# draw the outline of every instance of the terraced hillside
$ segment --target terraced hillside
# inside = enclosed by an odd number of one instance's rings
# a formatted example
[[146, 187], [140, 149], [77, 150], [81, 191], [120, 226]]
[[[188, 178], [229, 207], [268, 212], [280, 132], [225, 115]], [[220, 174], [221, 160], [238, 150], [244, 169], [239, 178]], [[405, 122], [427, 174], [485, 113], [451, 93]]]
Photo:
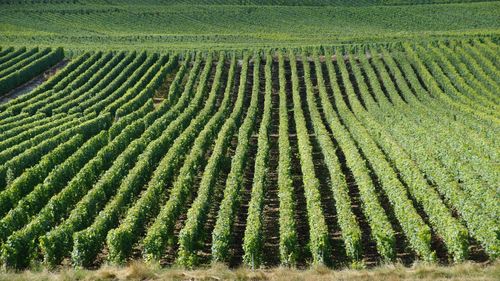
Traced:
[[[49, 267], [69, 264], [93, 268], [106, 262], [122, 264], [135, 259], [166, 265], [179, 264], [189, 267], [219, 261], [231, 266], [272, 267], [280, 265], [304, 267], [310, 264], [323, 264], [335, 268], [347, 265], [373, 265], [397, 260], [407, 264], [420, 260], [449, 264], [466, 260], [481, 261], [496, 260], [500, 252], [498, 189], [498, 151], [500, 66], [496, 39], [394, 45], [390, 47], [288, 49], [234, 52], [172, 52], [167, 54], [127, 51], [86, 52], [74, 57], [38, 88], [0, 105], [0, 262], [7, 268], [25, 268], [40, 260]], [[56, 55], [63, 50], [1, 48], [0, 69], [9, 73], [9, 65], [27, 65], [19, 80], [25, 82], [63, 58]], [[32, 71], [33, 65], [52, 54], [51, 60]], [[3, 94], [18, 85], [1, 88]]]

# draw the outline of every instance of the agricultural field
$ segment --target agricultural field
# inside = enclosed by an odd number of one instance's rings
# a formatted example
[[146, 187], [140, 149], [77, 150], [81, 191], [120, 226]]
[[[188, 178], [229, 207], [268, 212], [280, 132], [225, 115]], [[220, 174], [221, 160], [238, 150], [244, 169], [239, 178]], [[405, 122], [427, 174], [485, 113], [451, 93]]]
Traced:
[[282, 48], [301, 48], [305, 46], [331, 46], [335, 44], [354, 44], [379, 42], [424, 41], [440, 39], [498, 35], [500, 26], [500, 1], [416, 0], [239, 0], [170, 0], [166, 1], [142, 0], [0, 0], [0, 46], [21, 46], [64, 47], [69, 56], [76, 52], [114, 50], [148, 50], [156, 52], [217, 49], [228, 50]]
[[[494, 1], [323, 1], [236, 1], [180, 0], [163, 7], [155, 1], [45, 1], [0, 0], [0, 129], [0, 263], [3, 272], [43, 268], [54, 271], [75, 267], [91, 271], [107, 266], [122, 266], [137, 263], [155, 267], [142, 280], [161, 275], [157, 268], [201, 269], [216, 265], [231, 280], [231, 269], [291, 269], [298, 279], [319, 275], [304, 270], [355, 270], [344, 274], [356, 278], [355, 272], [395, 264], [406, 268], [418, 263], [444, 273], [433, 266], [454, 266], [478, 275], [477, 265], [491, 267], [483, 272], [497, 273], [500, 250], [499, 141], [500, 120], [499, 3]], [[258, 13], [263, 25], [248, 33], [250, 19]], [[322, 17], [330, 17], [335, 10], [340, 17], [321, 25]], [[352, 19], [329, 33], [336, 20]], [[295, 34], [285, 25], [299, 18]], [[280, 26], [273, 13], [286, 13]], [[441, 9], [448, 12], [444, 18], [435, 18]], [[394, 18], [393, 31], [384, 21]], [[416, 278], [411, 272], [398, 277]], [[406, 13], [423, 21], [405, 18]]]

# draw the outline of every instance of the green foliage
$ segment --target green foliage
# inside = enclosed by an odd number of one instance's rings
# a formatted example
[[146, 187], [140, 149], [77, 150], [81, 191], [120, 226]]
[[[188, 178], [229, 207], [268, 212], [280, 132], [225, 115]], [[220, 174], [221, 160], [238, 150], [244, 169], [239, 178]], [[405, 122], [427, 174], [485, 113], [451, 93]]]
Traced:
[[281, 51], [278, 55], [279, 63], [279, 136], [278, 140], [279, 146], [278, 182], [280, 205], [280, 215], [279, 219], [280, 231], [280, 259], [282, 264], [286, 266], [295, 266], [298, 258], [298, 237], [295, 220], [295, 201], [291, 175], [291, 152], [289, 136], [289, 128], [286, 89], [286, 81], [284, 63], [284, 57]]
[[299, 81], [297, 71], [296, 59], [294, 53], [289, 54], [291, 71], [293, 110], [293, 113], [297, 134], [299, 157], [301, 165], [302, 179], [306, 201], [307, 216], [310, 233], [309, 249], [313, 259], [312, 264], [324, 264], [330, 261], [327, 259], [331, 250], [328, 235], [328, 229], [321, 205], [320, 184], [315, 172], [311, 146], [305, 118], [301, 105], [301, 99], [299, 89]]
[[[44, 256], [44, 262], [52, 266], [59, 264], [64, 257], [68, 256], [72, 248], [72, 233], [89, 225], [108, 200], [117, 191], [113, 188], [118, 185], [137, 158], [139, 151], [132, 153], [123, 153], [118, 156], [111, 166], [99, 179], [99, 180], [93, 187], [75, 206], [66, 220], [51, 231], [40, 238], [40, 247]], [[145, 128], [144, 123], [140, 119], [131, 123], [115, 138], [110, 142], [110, 146], [118, 147], [122, 150], [127, 148], [130, 141], [137, 138], [144, 132]]]
[[9, 101], [3, 104], [0, 104], [0, 110], [9, 109], [1, 113], [7, 113], [18, 114], [23, 109], [25, 105], [29, 104], [28, 101], [38, 96], [47, 91], [62, 81], [67, 76], [76, 69], [90, 56], [88, 52], [75, 58], [69, 63], [60, 71], [55, 75], [50, 78], [44, 83], [31, 92]]
[[[173, 257], [178, 265], [192, 268], [208, 260], [233, 263], [242, 252], [242, 262], [253, 269], [263, 266], [271, 247], [279, 247], [280, 265], [293, 267], [303, 263], [315, 265], [350, 262], [352, 269], [363, 267], [370, 250], [376, 250], [382, 262], [394, 261], [404, 246], [419, 259], [429, 262], [445, 259], [458, 263], [469, 258], [469, 242], [474, 241], [494, 260], [500, 249], [496, 184], [499, 180], [497, 135], [498, 129], [498, 39], [477, 38], [472, 40], [331, 46], [257, 50], [232, 53], [228, 62], [225, 52], [193, 51], [155, 53], [120, 50], [83, 53], [29, 93], [0, 105], [0, 264], [7, 269], [23, 269], [43, 261], [43, 265], [53, 269], [69, 260], [73, 266], [93, 266], [103, 258], [112, 263], [123, 264], [139, 249], [144, 260], [157, 263]], [[29, 47], [0, 49], [0, 72], [8, 76], [62, 50]], [[278, 233], [269, 233], [276, 227], [267, 225], [266, 202], [279, 200]], [[42, 14], [55, 8], [66, 16], [75, 11], [63, 3], [40, 4]], [[119, 14], [133, 5], [118, 6], [97, 4]], [[234, 7], [258, 12], [258, 7], [247, 1]], [[270, 187], [269, 173], [277, 173], [277, 187]], [[297, 6], [275, 5], [269, 9], [301, 9]], [[277, 168], [269, 155], [278, 152]], [[157, 6], [145, 2], [141, 9], [153, 9]], [[373, 9], [371, 5], [344, 8]], [[346, 254], [345, 260], [335, 256], [340, 251]], [[296, 196], [306, 200], [297, 207]], [[217, 1], [213, 9], [226, 9]], [[332, 241], [344, 249], [332, 248]], [[442, 242], [445, 252], [435, 245]], [[172, 9], [187, 6], [177, 3]], [[263, 243], [274, 239], [275, 245]]]
[[59, 165], [52, 170], [42, 183], [34, 187], [33, 191], [19, 201], [16, 207], [9, 212], [1, 221], [0, 234], [0, 241], [5, 241], [11, 233], [28, 223], [32, 216], [42, 209], [52, 196], [56, 194], [64, 187], [89, 160], [93, 158], [96, 154], [107, 142], [107, 136], [105, 132], [101, 132], [88, 141], [72, 155]]
[[0, 95], [6, 93], [10, 90], [28, 81], [45, 70], [46, 69], [60, 61], [64, 56], [62, 48], [58, 48], [51, 51], [42, 57], [36, 58], [28, 63], [21, 61], [13, 66], [13, 72], [6, 72], [7, 75], [0, 78]]
[[[181, 181], [171, 188], [169, 199], [156, 221], [163, 221], [166, 225], [159, 225], [168, 231], [171, 226], [167, 220], [176, 216], [175, 212], [181, 207], [177, 204], [182, 203], [186, 195], [186, 188], [194, 175], [192, 169], [196, 166], [188, 164], [192, 161], [196, 163], [203, 156], [205, 151], [199, 147], [206, 147], [206, 141], [210, 139], [210, 134], [214, 131], [202, 129], [206, 125], [209, 129], [215, 122], [211, 118], [209, 124], [207, 118], [214, 112], [216, 97], [220, 84], [220, 80], [224, 58], [222, 55], [218, 62], [213, 85], [204, 107], [181, 135], [177, 138], [159, 164], [141, 197], [128, 212], [120, 226], [107, 234], [107, 244], [110, 250], [109, 258], [113, 263], [121, 264], [125, 262], [138, 238], [144, 230], [144, 222], [157, 215], [164, 201], [166, 184], [172, 179], [175, 170], [182, 162], [182, 158], [186, 158], [185, 163], [181, 169], [182, 179], [186, 179], [186, 183]], [[197, 92], [202, 93], [206, 91], [207, 85], [200, 83]], [[195, 138], [196, 134], [205, 132], [205, 138]], [[188, 147], [196, 148], [192, 150], [194, 156], [188, 153]], [[153, 224], [149, 231], [153, 232], [155, 228]], [[160, 243], [163, 241], [157, 238], [156, 243]], [[188, 114], [195, 112], [183, 111]], [[179, 200], [169, 200], [175, 197]], [[175, 121], [184, 119], [180, 117]], [[162, 231], [162, 235], [168, 234]]]
[[[355, 119], [349, 114], [345, 114], [343, 120], [348, 124], [349, 130], [353, 137], [358, 143], [361, 150], [373, 168], [390, 203], [394, 213], [413, 249], [419, 256], [428, 261], [433, 261], [435, 258], [435, 254], [430, 245], [431, 239], [431, 233], [430, 229], [416, 211], [406, 189], [398, 178], [397, 174], [386, 159], [383, 153], [377, 146], [373, 139], [369, 137], [367, 130]], [[338, 62], [344, 85], [349, 96], [353, 97], [355, 94], [352, 84], [348, 82], [348, 74], [343, 57], [337, 54]], [[379, 83], [372, 68], [365, 67], [365, 69], [373, 90], [380, 92], [382, 88]], [[342, 109], [342, 111], [347, 112], [347, 105], [340, 101], [335, 104]], [[331, 79], [334, 72], [332, 64], [327, 62]], [[367, 62], [364, 56], [361, 60]]]
[[[257, 268], [261, 265], [263, 256], [262, 250], [264, 241], [263, 236], [263, 208], [267, 173], [268, 169], [269, 147], [268, 132], [270, 125], [272, 100], [271, 99], [271, 86], [272, 88], [271, 71], [272, 59], [271, 55], [267, 55], [265, 69], [265, 89], [263, 115], [259, 130], [257, 147], [257, 151], [254, 170], [254, 178], [248, 212], [243, 242], [243, 249], [245, 253], [243, 259], [245, 263], [253, 268]], [[254, 77], [256, 81], [254, 81], [252, 91], [259, 91], [259, 86], [258, 75], [254, 71]], [[255, 64], [254, 70], [258, 69]]]
[[[144, 242], [144, 253], [148, 255], [147, 259], [160, 259], [163, 248], [171, 234], [179, 215], [191, 193], [196, 192], [192, 188], [199, 169], [202, 169], [206, 165], [205, 153], [211, 147], [212, 143], [217, 136], [217, 133], [223, 124], [230, 107], [230, 91], [225, 91], [221, 104], [217, 112], [208, 121], [194, 141], [191, 147], [191, 151], [187, 154], [183, 164], [179, 171], [180, 177], [172, 183], [167, 201], [163, 206], [153, 224], [149, 229]], [[221, 86], [222, 67], [225, 63], [224, 55], [221, 54], [219, 60], [212, 87], [209, 97], [214, 97], [219, 92]], [[197, 118], [209, 118], [204, 114], [214, 109], [200, 112]], [[212, 104], [214, 100], [209, 99], [206, 104]], [[197, 124], [196, 118], [193, 123]], [[152, 244], [154, 247], [147, 247]]]
[[[229, 248], [231, 241], [231, 232], [237, 209], [239, 205], [240, 196], [239, 194], [243, 180], [244, 171], [248, 157], [250, 137], [254, 130], [256, 120], [258, 101], [258, 91], [252, 89], [250, 104], [247, 110], [246, 116], [238, 132], [238, 142], [235, 153], [231, 161], [231, 169], [226, 180], [226, 186], [221, 204], [217, 215], [217, 219], [212, 234], [212, 257], [213, 261], [227, 261]], [[243, 63], [241, 77], [239, 86], [238, 95], [245, 91], [246, 78], [248, 70], [247, 60], [245, 59]], [[254, 64], [254, 74], [258, 73], [258, 69], [255, 65], [260, 63], [260, 58], [256, 57]]]
[[[211, 155], [204, 170], [198, 191], [198, 194], [187, 214], [187, 219], [185, 224], [179, 235], [178, 241], [179, 247], [177, 262], [185, 266], [192, 266], [197, 265], [197, 257], [196, 252], [200, 245], [200, 238], [204, 237], [204, 233], [203, 226], [207, 218], [209, 204], [214, 201], [212, 196], [217, 177], [224, 164], [226, 150], [228, 145], [232, 138], [234, 132], [237, 128], [242, 113], [243, 105], [243, 96], [238, 95], [234, 108], [231, 114], [225, 121], [218, 135]], [[234, 85], [234, 76], [236, 65], [236, 58], [233, 56], [231, 60], [231, 64], [228, 75], [228, 80], [224, 94], [226, 103], [230, 102], [230, 94], [232, 93]], [[220, 115], [226, 113], [221, 110]]]
[[[499, 22], [497, 10], [500, 4], [496, 1], [490, 1], [462, 0], [276, 0], [272, 1], [262, 0], [224, 0], [129, 1], [65, 1], [53, 0], [42, 3], [25, 5], [16, 4], [16, 0], [10, 0], [11, 5], [2, 5], [0, 17], [3, 28], [0, 37], [1, 44], [7, 46], [41, 45], [46, 46], [64, 46], [70, 54], [89, 50], [118, 49], [140, 50], [145, 48], [161, 52], [191, 49], [239, 49], [275, 47], [295, 47], [353, 43], [384, 42], [399, 42], [403, 40], [423, 41], [444, 36], [457, 38], [466, 35], [498, 35]], [[258, 23], [258, 28], [247, 23]], [[445, 6], [438, 3], [450, 3]]]
[[87, 114], [90, 112], [100, 112], [115, 100], [124, 95], [126, 90], [134, 85], [144, 73], [153, 63], [156, 59], [156, 56], [152, 56], [148, 57], [145, 52], [141, 52], [115, 79], [93, 97], [82, 102], [79, 106], [70, 108], [69, 112], [83, 112]]
[[[82, 135], [77, 135], [72, 137], [65, 143], [64, 139], [56, 138], [51, 141], [56, 144], [54, 145], [44, 142], [44, 146], [52, 150], [44, 156], [38, 161], [39, 154], [48, 152], [46, 150], [42, 150], [37, 146], [26, 151], [24, 153], [9, 161], [5, 164], [7, 168], [7, 175], [13, 178], [17, 175], [20, 175], [12, 181], [5, 190], [0, 193], [0, 215], [3, 216], [8, 210], [16, 205], [18, 201], [28, 193], [49, 174], [52, 169], [63, 161], [76, 150], [78, 146], [82, 144], [84, 139]], [[25, 168], [25, 171], [15, 172]]]
[[49, 50], [48, 48], [43, 50], [41, 53], [38, 48], [34, 48], [21, 54], [8, 60], [1, 64], [0, 65], [0, 72], [1, 76], [5, 76], [9, 74], [13, 70], [20, 68], [24, 65], [24, 67], [28, 61], [29, 63], [34, 55], [39, 56], [47, 53]]
[[311, 77], [310, 66], [308, 62], [303, 62], [305, 84], [306, 86], [307, 106], [309, 110], [311, 120], [313, 125], [313, 129], [317, 137], [317, 140], [323, 153], [326, 165], [329, 172], [332, 188], [333, 196], [335, 200], [338, 219], [345, 245], [347, 256], [354, 262], [359, 261], [361, 254], [361, 229], [351, 209], [351, 200], [349, 195], [349, 191], [345, 177], [342, 172], [339, 160], [335, 154], [335, 147], [328, 135], [328, 131], [323, 123], [315, 102]]
[[[198, 60], [193, 67], [191, 71], [183, 93], [177, 104], [162, 116], [154, 121], [154, 122], [138, 140], [131, 143], [130, 148], [131, 152], [138, 150], [145, 150], [139, 157], [136, 164], [123, 181], [119, 188], [115, 197], [110, 201], [91, 226], [81, 231], [74, 234], [74, 244], [72, 254], [72, 260], [74, 264], [88, 266], [92, 263], [105, 241], [108, 231], [117, 226], [118, 220], [126, 210], [124, 207], [134, 201], [142, 186], [147, 183], [149, 176], [152, 172], [151, 162], [158, 162], [163, 154], [157, 153], [161, 150], [165, 150], [171, 142], [181, 128], [179, 125], [184, 123], [174, 122], [174, 125], [168, 126], [180, 113], [187, 105], [193, 93], [194, 84], [202, 63]], [[210, 72], [211, 62], [209, 58], [203, 71], [202, 81], [206, 81], [209, 70]], [[204, 94], [204, 91], [198, 91], [193, 104], [199, 105]], [[197, 107], [193, 106], [189, 113], [184, 114], [184, 118], [189, 118], [193, 112]], [[149, 116], [156, 114], [153, 111]], [[147, 115], [144, 119], [148, 119]]]
[[[116, 110], [116, 116], [118, 118], [124, 116], [134, 111], [148, 100], [152, 98], [154, 94], [164, 81], [166, 77], [178, 64], [178, 55], [173, 55], [165, 65], [162, 65], [160, 69], [151, 71], [158, 71], [151, 79], [149, 83], [145, 85], [140, 82], [133, 87], [139, 89], [136, 91], [130, 92], [127, 94], [133, 94], [133, 98]], [[165, 59], [161, 58], [160, 61], [164, 62]], [[146, 81], [145, 79], [140, 81]]]

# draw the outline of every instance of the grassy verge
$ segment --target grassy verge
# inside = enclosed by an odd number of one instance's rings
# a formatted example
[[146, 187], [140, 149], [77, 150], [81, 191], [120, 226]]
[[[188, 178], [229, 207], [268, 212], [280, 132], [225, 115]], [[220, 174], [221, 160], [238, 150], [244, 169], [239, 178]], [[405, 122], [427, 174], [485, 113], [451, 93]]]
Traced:
[[132, 263], [126, 267], [116, 267], [104, 266], [97, 270], [82, 270], [70, 268], [63, 268], [55, 272], [50, 272], [44, 269], [19, 272], [0, 272], [0, 281], [6, 280], [10, 281], [25, 280], [288, 280], [381, 280], [385, 281], [400, 280], [498, 280], [500, 273], [500, 261], [488, 264], [466, 263], [449, 266], [443, 266], [424, 264], [416, 264], [411, 267], [405, 267], [399, 264], [382, 266], [370, 269], [354, 270], [348, 269], [336, 270], [320, 267], [304, 270], [282, 268], [253, 270], [244, 268], [230, 269], [222, 265], [215, 265], [211, 267], [194, 270], [186, 270], [179, 268], [159, 268], [136, 262]]

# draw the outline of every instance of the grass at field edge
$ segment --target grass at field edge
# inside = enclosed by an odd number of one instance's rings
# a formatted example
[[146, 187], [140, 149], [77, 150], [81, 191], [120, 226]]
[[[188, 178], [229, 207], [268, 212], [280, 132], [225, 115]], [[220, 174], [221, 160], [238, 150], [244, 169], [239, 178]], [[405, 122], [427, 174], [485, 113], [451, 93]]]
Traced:
[[24, 280], [287, 280], [382, 280], [386, 281], [397, 280], [498, 280], [500, 273], [500, 262], [496, 261], [488, 264], [481, 264], [469, 262], [448, 266], [441, 266], [433, 264], [427, 264], [417, 263], [410, 267], [405, 267], [399, 264], [383, 265], [375, 268], [358, 270], [352, 269], [334, 270], [323, 267], [317, 267], [305, 270], [282, 268], [252, 270], [247, 268], [230, 269], [223, 265], [218, 264], [210, 267], [193, 270], [188, 270], [180, 268], [161, 268], [152, 266], [139, 262], [133, 262], [125, 267], [118, 267], [104, 266], [97, 270], [86, 270], [69, 268], [62, 268], [54, 272], [43, 269], [18, 272], [0, 272], [0, 281], [7, 280], [11, 281]]

